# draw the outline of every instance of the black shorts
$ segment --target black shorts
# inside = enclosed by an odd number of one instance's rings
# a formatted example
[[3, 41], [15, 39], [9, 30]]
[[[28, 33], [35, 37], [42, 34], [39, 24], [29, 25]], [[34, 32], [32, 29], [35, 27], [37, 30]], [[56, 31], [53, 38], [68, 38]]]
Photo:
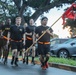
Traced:
[[20, 42], [11, 41], [11, 49], [14, 50], [12, 49], [17, 49], [19, 51], [23, 48], [23, 44], [24, 43]]
[[50, 44], [38, 44], [38, 54], [41, 55], [45, 55], [45, 57], [47, 53], [48, 55], [50, 51]]
[[33, 41], [31, 40], [26, 40], [26, 42], [25, 49], [29, 48], [33, 43]]
[[1, 38], [0, 41], [0, 47], [2, 47], [6, 45], [7, 44], [7, 40]]

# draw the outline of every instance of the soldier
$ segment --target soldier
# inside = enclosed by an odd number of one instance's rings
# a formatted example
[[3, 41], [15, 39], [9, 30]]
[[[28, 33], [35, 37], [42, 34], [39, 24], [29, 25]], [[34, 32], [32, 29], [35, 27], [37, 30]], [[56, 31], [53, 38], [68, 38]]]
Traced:
[[[49, 51], [50, 53], [50, 36], [54, 36], [52, 34], [53, 30], [50, 28], [51, 29], [49, 30], [46, 29], [48, 29], [49, 27], [45, 25], [47, 25], [48, 18], [47, 17], [43, 17], [41, 20], [41, 26], [39, 26], [35, 29], [37, 30], [35, 31], [39, 38], [44, 32], [44, 31], [48, 31], [42, 36], [43, 37], [39, 39], [38, 42], [38, 53], [40, 56], [40, 60], [42, 69], [44, 69], [48, 68], [48, 61], [50, 56]], [[44, 58], [45, 56], [45, 60]]]
[[[29, 48], [34, 42], [35, 40], [35, 30], [36, 26], [34, 25], [34, 21], [35, 20], [31, 19], [29, 20], [29, 24], [26, 28], [26, 36], [25, 49]], [[32, 49], [32, 59], [31, 63], [36, 64], [34, 63], [35, 51], [35, 46], [33, 46]], [[26, 53], [26, 64], [28, 64], [28, 58], [30, 51]], [[23, 64], [25, 62], [25, 58], [24, 57]]]
[[[15, 22], [16, 22], [14, 26], [13, 24], [10, 29], [10, 32], [11, 42], [12, 56], [11, 65], [15, 64], [15, 66], [18, 66], [18, 62], [17, 64], [18, 60], [19, 52], [22, 48], [23, 41], [22, 40], [23, 37], [25, 32], [23, 26], [21, 24], [21, 17], [16, 17]], [[9, 41], [8, 40], [8, 42], [9, 42]]]
[[5, 25], [3, 25], [1, 26], [2, 32], [2, 34], [1, 34], [3, 38], [1, 41], [2, 41], [3, 52], [4, 64], [8, 63], [7, 62], [7, 60], [9, 52], [8, 47], [8, 43], [7, 42], [9, 33], [8, 33], [10, 29], [11, 21], [11, 19], [9, 17], [6, 21]]
[[24, 23], [24, 27], [23, 25], [24, 29], [27, 29], [25, 28], [29, 25], [26, 23]]
[[2, 43], [1, 39], [2, 41], [2, 24], [0, 22], [0, 62], [1, 62], [2, 50], [1, 49], [2, 45], [1, 41]]

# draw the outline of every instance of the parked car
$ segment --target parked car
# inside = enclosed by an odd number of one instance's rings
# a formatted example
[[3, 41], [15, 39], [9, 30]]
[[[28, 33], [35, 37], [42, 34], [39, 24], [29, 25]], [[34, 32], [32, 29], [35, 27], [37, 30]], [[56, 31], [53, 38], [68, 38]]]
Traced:
[[55, 39], [51, 39], [50, 42], [51, 44], [50, 45], [51, 47], [57, 44], [59, 44], [63, 43], [69, 39], [67, 38], [53, 38]]
[[58, 44], [54, 46], [50, 49], [52, 55], [56, 55], [57, 57], [61, 57], [65, 58], [69, 57], [76, 56], [76, 38], [72, 38], [67, 41], [61, 44]]
[[57, 44], [61, 44], [68, 40], [68, 38], [53, 38], [55, 39], [51, 39], [50, 42], [50, 48], [51, 48]]

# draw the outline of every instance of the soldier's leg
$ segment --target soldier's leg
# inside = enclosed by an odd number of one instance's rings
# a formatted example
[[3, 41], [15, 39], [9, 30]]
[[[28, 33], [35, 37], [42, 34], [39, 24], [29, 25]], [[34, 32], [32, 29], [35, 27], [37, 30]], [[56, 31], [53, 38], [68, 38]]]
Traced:
[[25, 49], [22, 49], [22, 55], [23, 63], [25, 63]]
[[1, 60], [2, 53], [1, 46], [0, 49], [0, 58]]
[[22, 42], [17, 42], [17, 52], [14, 53], [16, 53], [15, 56], [15, 63], [14, 61], [15, 66], [19, 66], [18, 65], [17, 61], [18, 63], [18, 59], [20, 52], [21, 49], [22, 51]]
[[29, 52], [26, 52], [26, 64], [28, 64], [28, 60]]
[[44, 61], [45, 63], [44, 59], [44, 55], [40, 55], [40, 58], [39, 59], [41, 63], [41, 67], [45, 65]]
[[18, 62], [17, 64], [18, 60], [19, 53], [17, 49], [15, 49], [15, 61], [14, 62], [15, 66], [18, 66]]
[[39, 59], [41, 63], [41, 68], [44, 64], [44, 47], [43, 49], [44, 46], [43, 45], [38, 43], [38, 49]]
[[35, 59], [35, 46], [33, 46], [32, 49], [32, 62], [35, 66], [34, 57]]
[[18, 66], [17, 62], [18, 62], [17, 54], [18, 56], [17, 50], [18, 52], [17, 47], [17, 42], [13, 41], [11, 41], [11, 43], [12, 55], [11, 65], [16, 64], [14, 65]]
[[8, 45], [5, 45], [3, 48], [3, 52], [4, 64], [8, 63], [7, 62], [8, 54], [9, 54]]
[[46, 69], [45, 62], [45, 48], [43, 47], [46, 47], [42, 44], [38, 44], [38, 52], [40, 56], [41, 67], [42, 69]]
[[13, 49], [12, 52], [12, 57], [11, 64], [12, 66], [15, 60], [15, 57], [17, 53], [17, 49]]
[[45, 63], [47, 63], [49, 59], [50, 55], [48, 54], [46, 54], [46, 55]]
[[1, 47], [0, 48], [0, 63], [1, 61], [2, 52]]
[[[26, 44], [25, 48], [26, 50], [25, 51], [31, 46], [32, 42], [30, 40], [26, 40]], [[26, 64], [28, 64], [30, 51], [29, 49], [25, 54], [26, 54]]]
[[[26, 40], [25, 51], [27, 50], [30, 45], [30, 44], [29, 40]], [[29, 51], [25, 52], [26, 58], [26, 64], [28, 64], [28, 60], [29, 52], [27, 52]]]
[[47, 69], [49, 65], [48, 66], [48, 62], [50, 55], [50, 45], [48, 43], [45, 48], [46, 48], [45, 51], [46, 56], [45, 59], [45, 65]]
[[49, 67], [48, 62], [50, 55], [51, 54], [46, 54], [45, 63], [47, 69]]
[[9, 52], [6, 50], [4, 50], [4, 64], [8, 63], [7, 62]]

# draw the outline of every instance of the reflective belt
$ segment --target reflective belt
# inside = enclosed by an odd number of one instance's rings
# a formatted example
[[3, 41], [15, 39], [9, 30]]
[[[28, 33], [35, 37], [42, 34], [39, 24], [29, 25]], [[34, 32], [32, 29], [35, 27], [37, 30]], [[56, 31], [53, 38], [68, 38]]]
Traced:
[[[22, 42], [22, 40], [16, 41], [18, 40], [14, 40], [10, 38], [9, 38], [10, 41], [21, 42]], [[3, 36], [3, 39], [8, 40], [8, 38], [5, 36]]]
[[27, 38], [26, 39], [31, 40], [33, 39], [29, 37], [25, 37]]
[[11, 39], [11, 41], [18, 42], [22, 42], [22, 40], [19, 40], [19, 41]]
[[3, 36], [3, 39], [7, 40], [9, 39], [5, 36]]
[[37, 43], [42, 44], [50, 44], [50, 42], [40, 42], [40, 41]]

